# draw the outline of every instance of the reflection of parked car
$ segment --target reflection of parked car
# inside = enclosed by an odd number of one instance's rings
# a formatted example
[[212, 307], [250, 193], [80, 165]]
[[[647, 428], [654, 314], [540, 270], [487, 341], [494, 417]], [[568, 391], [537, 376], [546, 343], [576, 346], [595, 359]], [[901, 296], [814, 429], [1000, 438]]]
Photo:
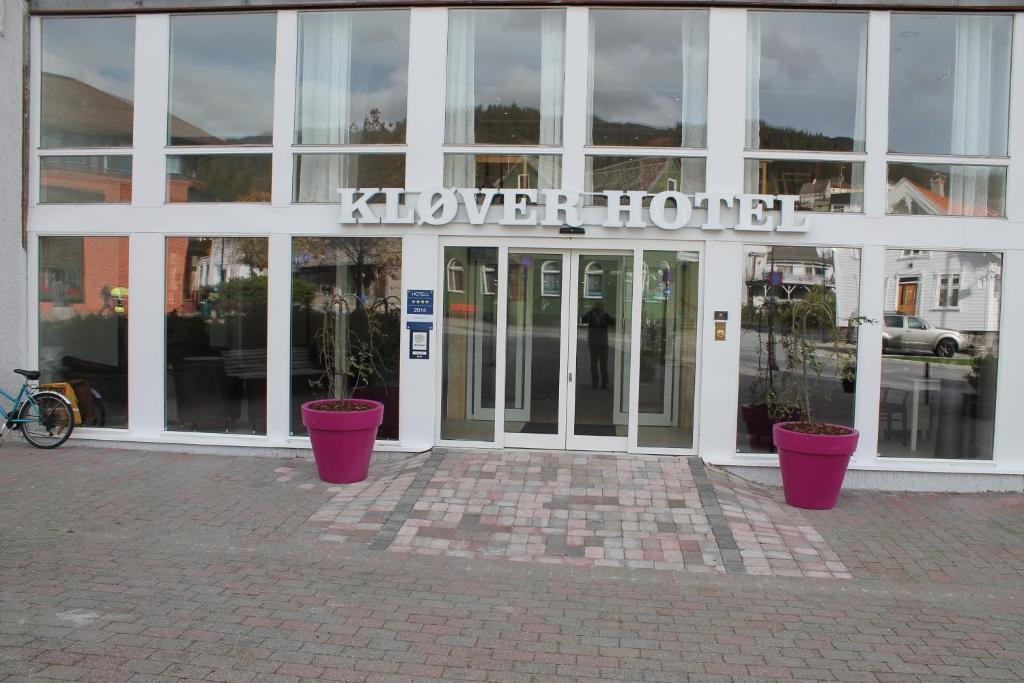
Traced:
[[929, 352], [941, 357], [951, 357], [966, 345], [963, 335], [956, 331], [933, 327], [919, 317], [887, 312], [884, 316], [883, 339], [883, 351], [918, 352]]

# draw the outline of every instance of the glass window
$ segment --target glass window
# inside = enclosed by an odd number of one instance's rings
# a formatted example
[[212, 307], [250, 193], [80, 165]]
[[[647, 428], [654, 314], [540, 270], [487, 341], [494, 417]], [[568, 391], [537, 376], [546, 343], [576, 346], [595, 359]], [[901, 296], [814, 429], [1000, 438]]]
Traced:
[[603, 10], [591, 10], [592, 58], [590, 129], [589, 144], [616, 146], [704, 147], [706, 143], [708, 38], [708, 13], [704, 11], [652, 10]]
[[128, 381], [129, 239], [125, 237], [39, 237], [39, 366], [43, 383], [66, 382], [71, 386], [81, 414], [82, 426], [124, 428], [128, 427]]
[[380, 401], [385, 405], [383, 421], [378, 431], [378, 439], [399, 439], [399, 369], [401, 352], [401, 286], [402, 238], [341, 238], [295, 237], [292, 242], [291, 393], [291, 434], [306, 435], [300, 412], [301, 404], [315, 399], [350, 396]]
[[[497, 276], [498, 248], [485, 247], [445, 247], [443, 260], [448, 264], [449, 284], [444, 295], [443, 322], [441, 439], [494, 441], [497, 322]], [[451, 279], [455, 263], [465, 270], [457, 270], [460, 287], [453, 287]]]
[[399, 143], [405, 142], [409, 30], [409, 11], [387, 11], [304, 12], [300, 14], [297, 77], [295, 143], [320, 145]]
[[456, 144], [528, 144], [561, 145], [565, 49], [565, 11], [560, 9], [538, 10], [510, 9], [456, 10], [449, 11], [445, 142]]
[[599, 299], [603, 298], [604, 292], [604, 270], [600, 262], [592, 261], [585, 266], [584, 275], [584, 292], [583, 296], [586, 298], [594, 298]]
[[[910, 263], [900, 258], [900, 250], [886, 250], [883, 341], [879, 417], [879, 453], [888, 457], [992, 460], [1001, 306], [1002, 255], [989, 252], [926, 251]], [[931, 308], [930, 292], [939, 291], [940, 306]], [[941, 296], [945, 288], [948, 307], [942, 307]]]
[[1006, 180], [1007, 171], [1005, 166], [888, 163], [887, 214], [898, 214], [1000, 217], [1005, 216]]
[[[558, 189], [561, 184], [561, 157], [556, 155], [536, 155], [532, 156], [510, 155], [481, 155], [445, 154], [444, 176], [446, 187], [463, 187], [487, 189]], [[495, 198], [495, 203], [501, 203], [501, 196]]]
[[693, 448], [695, 404], [695, 392], [699, 255], [695, 252], [644, 251], [644, 281], [642, 294], [637, 444], [642, 447]]
[[778, 149], [864, 152], [865, 146], [865, 116], [867, 17], [866, 13], [768, 11], [748, 12], [747, 117], [746, 146], [752, 149]]
[[40, 203], [130, 203], [132, 194], [132, 156], [40, 156]]
[[271, 154], [227, 154], [223, 155], [168, 155], [167, 160], [167, 202], [269, 202], [271, 198]]
[[893, 13], [891, 21], [889, 108], [889, 149], [894, 152], [984, 156], [1006, 156], [1010, 86], [1010, 63], [1013, 19], [1011, 15]]
[[455, 257], [448, 260], [447, 271], [447, 291], [454, 293], [465, 293], [464, 274], [465, 270], [461, 261]]
[[799, 211], [861, 213], [863, 209], [863, 193], [864, 163], [855, 162], [746, 159], [745, 164], [745, 191], [751, 193], [800, 196], [795, 208]]
[[276, 14], [236, 13], [230, 14], [175, 15], [171, 17], [170, 81], [168, 139], [170, 145], [203, 145], [270, 144], [272, 140], [276, 33]]
[[329, 203], [338, 201], [337, 189], [344, 187], [375, 187], [396, 188], [405, 187], [405, 154], [295, 154], [293, 201], [300, 203]]
[[562, 287], [561, 278], [561, 265], [559, 260], [549, 260], [542, 263], [542, 270], [541, 295], [545, 297], [561, 297], [561, 291]]
[[943, 275], [939, 277], [938, 307], [943, 308], [957, 308], [959, 304], [959, 299], [960, 279], [959, 275]]
[[[806, 385], [816, 421], [853, 426], [854, 416], [860, 281], [860, 253], [858, 249], [803, 246], [747, 246], [744, 252], [740, 348], [739, 415], [737, 437], [737, 451], [761, 453], [774, 451], [772, 429], [773, 423], [803, 418], [799, 398]], [[794, 369], [800, 365], [789, 357], [804, 347], [793, 342], [801, 339], [814, 342], [815, 363], [820, 365], [820, 372], [812, 372], [805, 386]]]
[[47, 18], [41, 21], [41, 117], [40, 146], [44, 148], [73, 147], [131, 147], [133, 139], [134, 17]]
[[166, 241], [166, 285], [165, 289], [167, 389], [165, 416], [166, 430], [266, 435], [267, 341], [267, 286], [268, 242], [267, 238], [169, 237]]
[[[705, 158], [684, 157], [586, 156], [585, 191], [593, 193], [600, 193], [606, 190], [643, 190], [653, 194], [669, 190], [690, 194], [705, 191]], [[604, 205], [604, 197], [589, 197], [588, 202]]]

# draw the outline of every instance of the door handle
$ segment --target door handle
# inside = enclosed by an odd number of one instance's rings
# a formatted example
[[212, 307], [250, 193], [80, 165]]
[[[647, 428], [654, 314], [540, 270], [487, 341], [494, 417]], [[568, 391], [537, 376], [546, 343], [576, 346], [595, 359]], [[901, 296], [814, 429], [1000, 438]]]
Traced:
[[574, 373], [570, 372], [568, 374], [568, 382], [570, 382], [570, 384], [573, 380], [573, 374]]

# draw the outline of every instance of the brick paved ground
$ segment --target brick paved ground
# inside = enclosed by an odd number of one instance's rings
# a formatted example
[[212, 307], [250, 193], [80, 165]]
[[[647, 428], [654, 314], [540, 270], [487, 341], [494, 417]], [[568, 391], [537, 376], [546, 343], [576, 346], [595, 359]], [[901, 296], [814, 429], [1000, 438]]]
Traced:
[[[377, 457], [370, 480], [350, 488], [319, 483], [311, 461], [160, 454], [71, 447], [47, 454], [9, 442], [0, 449], [0, 679], [288, 681], [316, 678], [365, 681], [773, 680], [934, 681], [1024, 678], [1024, 496], [844, 493], [836, 512], [798, 512], [785, 508], [776, 489], [745, 483], [694, 461], [539, 454], [433, 454]], [[663, 556], [651, 568], [612, 556], [629, 538]], [[688, 537], [674, 555], [670, 534]], [[602, 548], [606, 557], [587, 557], [587, 548]]]

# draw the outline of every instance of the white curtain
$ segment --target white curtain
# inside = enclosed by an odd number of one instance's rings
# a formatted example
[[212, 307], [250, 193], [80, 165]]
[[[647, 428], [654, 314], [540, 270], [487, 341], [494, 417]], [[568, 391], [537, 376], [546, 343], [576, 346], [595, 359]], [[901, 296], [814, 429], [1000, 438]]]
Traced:
[[541, 15], [541, 67], [540, 90], [540, 120], [539, 145], [561, 145], [565, 59], [565, 10], [542, 10]]
[[556, 189], [560, 187], [561, 156], [556, 155], [540, 155], [538, 158], [538, 164], [537, 168], [538, 180], [537, 185], [538, 189]]
[[761, 68], [761, 35], [760, 14], [752, 11], [746, 11], [748, 29], [747, 50], [746, 103], [746, 146], [750, 148], [759, 148], [760, 127], [759, 122], [760, 117], [759, 96]]
[[477, 186], [475, 174], [475, 156], [462, 154], [445, 155], [444, 164], [444, 186], [451, 188], [473, 188]]
[[708, 55], [709, 43], [707, 11], [682, 11], [682, 54], [683, 64], [682, 73], [683, 79], [681, 96], [682, 112], [682, 136], [681, 147], [706, 147], [706, 139]]
[[[297, 108], [297, 122], [301, 142], [306, 144], [339, 145], [349, 143], [351, 120], [350, 86], [351, 70], [352, 12], [303, 14], [300, 35], [299, 90]], [[297, 202], [334, 202], [336, 189], [348, 185], [350, 179], [349, 166], [357, 160], [344, 155], [317, 154], [301, 156], [297, 170]]]
[[[1005, 155], [1005, 136], [1001, 133], [1007, 129], [1007, 108], [1004, 93], [1009, 93], [1009, 66], [1003, 41], [996, 39], [996, 18], [989, 16], [960, 16], [956, 18], [951, 153], [955, 155]], [[955, 167], [948, 180], [951, 213], [971, 215], [986, 215], [989, 193], [989, 169], [985, 167]]]
[[473, 144], [475, 140], [474, 126], [475, 122], [475, 28], [476, 12], [472, 10], [450, 10], [449, 15], [449, 24], [446, 105], [445, 142], [457, 144]]
[[588, 51], [588, 76], [587, 95], [588, 99], [587, 104], [587, 127], [585, 140], [587, 144], [593, 144], [594, 95], [595, 77], [595, 73], [597, 54], [595, 50], [595, 26], [596, 18], [595, 13], [592, 9], [589, 14]]

